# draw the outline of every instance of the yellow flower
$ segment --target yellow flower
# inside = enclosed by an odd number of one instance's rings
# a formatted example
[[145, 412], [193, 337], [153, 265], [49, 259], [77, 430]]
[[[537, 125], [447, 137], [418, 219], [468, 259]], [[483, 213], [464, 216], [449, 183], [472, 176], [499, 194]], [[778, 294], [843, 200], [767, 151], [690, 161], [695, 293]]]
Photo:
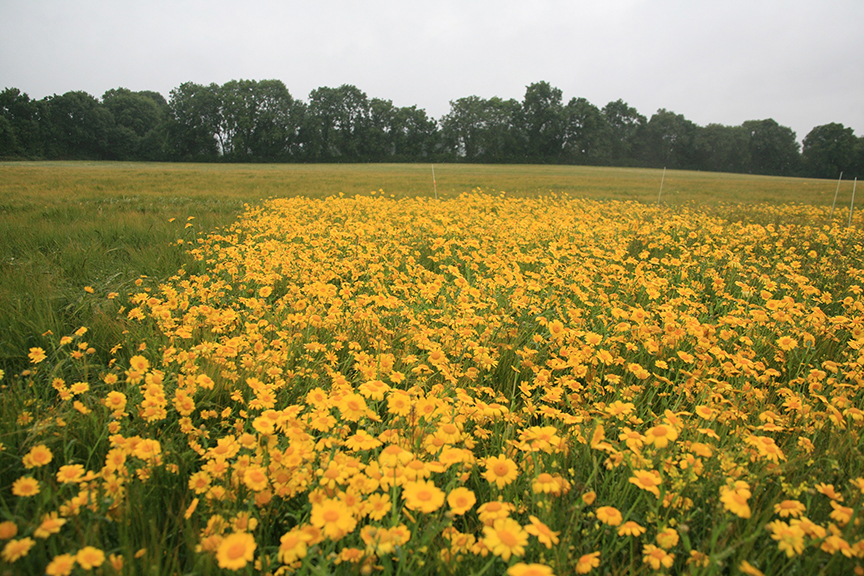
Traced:
[[266, 469], [254, 465], [249, 467], [244, 471], [243, 478], [244, 484], [252, 491], [259, 492], [265, 489], [269, 486], [269, 481]]
[[15, 540], [10, 540], [4, 547], [0, 556], [7, 562], [12, 563], [25, 556], [29, 553], [30, 549], [35, 545], [35, 541], [28, 537]]
[[435, 486], [434, 482], [430, 481], [416, 481], [414, 482], [406, 482], [403, 486], [403, 498], [408, 509], [428, 513], [434, 512], [443, 505], [445, 498], [445, 493]]
[[805, 531], [798, 525], [790, 525], [782, 521], [778, 520], [765, 525], [772, 534], [772, 538], [778, 542], [778, 548], [785, 553], [789, 557], [802, 553], [804, 548], [804, 541]]
[[307, 554], [309, 535], [299, 529], [295, 528], [286, 533], [281, 537], [278, 555], [279, 561], [285, 564], [290, 564], [305, 557]]
[[525, 527], [526, 532], [538, 538], [538, 541], [545, 545], [548, 549], [559, 543], [559, 537], [560, 532], [553, 531], [536, 517], [532, 515], [529, 515], [530, 524]]
[[595, 568], [599, 566], [600, 560], [600, 552], [594, 552], [588, 554], [582, 555], [577, 562], [576, 569], [576, 574], [585, 574], [591, 572]]
[[496, 520], [492, 526], [485, 526], [483, 542], [495, 555], [499, 556], [506, 561], [510, 560], [511, 556], [520, 556], [524, 555], [524, 548], [527, 544], [528, 540], [528, 534], [519, 523], [512, 519], [508, 518]]
[[16, 524], [12, 521], [4, 521], [0, 523], [0, 540], [7, 540], [12, 538], [17, 535], [18, 529]]
[[79, 464], [72, 465], [65, 465], [60, 468], [57, 473], [56, 476], [57, 481], [63, 483], [76, 483], [81, 481], [85, 473], [83, 466]]
[[629, 482], [644, 490], [649, 491], [659, 498], [659, 491], [658, 487], [661, 483], [660, 473], [655, 470], [634, 470], [634, 474], [633, 477], [629, 478]]
[[747, 501], [752, 494], [747, 483], [743, 481], [736, 481], [733, 486], [724, 486], [720, 488], [721, 500], [725, 509], [742, 518], [750, 518], [751, 511]]
[[672, 566], [674, 562], [674, 554], [669, 553], [664, 550], [653, 545], [648, 544], [643, 547], [643, 562], [650, 565], [655, 570], [660, 570], [661, 566], [668, 568]]
[[804, 504], [796, 500], [786, 500], [774, 505], [774, 511], [783, 518], [791, 516], [797, 518], [807, 510]]
[[90, 546], [85, 546], [78, 551], [75, 558], [78, 564], [85, 570], [90, 570], [95, 567], [99, 567], [104, 563], [105, 555], [103, 551], [97, 548]]
[[483, 504], [478, 508], [478, 515], [481, 521], [486, 525], [492, 525], [498, 519], [508, 518], [510, 513], [516, 509], [515, 505], [506, 502], [496, 501], [491, 501]]
[[76, 560], [74, 555], [66, 553], [54, 557], [51, 562], [47, 565], [45, 573], [48, 576], [69, 576], [74, 568]]
[[476, 502], [475, 494], [471, 490], [464, 487], [458, 487], [450, 491], [450, 492], [447, 496], [447, 501], [452, 513], [458, 515], [464, 514], [473, 507]]
[[29, 349], [28, 356], [32, 364], [37, 364], [41, 362], [46, 358], [46, 354], [44, 350], [40, 347], [34, 347]]
[[28, 476], [17, 478], [17, 480], [12, 484], [12, 494], [21, 497], [29, 497], [34, 496], [40, 492], [39, 482], [35, 478]]
[[341, 500], [325, 498], [319, 503], [312, 503], [311, 521], [312, 525], [321, 529], [325, 536], [335, 541], [340, 539], [347, 534], [353, 531], [356, 526], [356, 520], [349, 509]]
[[788, 336], [781, 336], [776, 342], [779, 348], [785, 351], [789, 351], [799, 346], [796, 340]]
[[35, 446], [23, 457], [22, 461], [25, 467], [29, 469], [46, 465], [52, 461], [53, 455], [51, 451], [43, 444]]
[[657, 448], [665, 448], [670, 442], [674, 442], [678, 436], [677, 430], [673, 426], [666, 424], [660, 424], [649, 429], [645, 434], [646, 441], [648, 444], [652, 444]]
[[657, 533], [656, 540], [661, 548], [667, 550], [675, 546], [679, 541], [679, 536], [677, 532], [674, 528], [668, 527]]
[[52, 512], [52, 513], [45, 515], [41, 523], [34, 532], [34, 536], [38, 538], [48, 538], [51, 534], [55, 534], [59, 532], [61, 527], [68, 521], [63, 518], [59, 518], [57, 512]]
[[646, 529], [637, 523], [633, 521], [626, 521], [618, 530], [618, 536], [639, 536], [645, 533]]
[[256, 543], [253, 536], [247, 532], [235, 532], [225, 537], [220, 543], [216, 553], [217, 562], [220, 568], [232, 570], [239, 570], [243, 568], [254, 559], [254, 553], [257, 547]]
[[557, 479], [553, 475], [544, 472], [539, 474], [532, 484], [532, 489], [535, 494], [549, 493], [554, 494], [560, 494], [561, 487]]
[[621, 512], [616, 508], [608, 506], [598, 507], [596, 513], [597, 519], [606, 524], [613, 526], [619, 526], [623, 520]]
[[552, 569], [546, 565], [535, 563], [528, 564], [520, 562], [515, 564], [509, 568], [506, 573], [509, 576], [554, 576]]
[[502, 454], [499, 458], [493, 456], [486, 459], [485, 465], [486, 471], [483, 475], [486, 480], [492, 484], [496, 484], [499, 489], [509, 484], [515, 480], [518, 474], [518, 469], [516, 463]]
[[738, 567], [741, 572], [749, 576], [764, 576], [764, 573], [756, 568], [747, 561], [746, 560], [742, 560]]
[[841, 526], [846, 526], [851, 519], [854, 512], [852, 508], [841, 505], [832, 500], [830, 504], [834, 510], [830, 513], [830, 517]]

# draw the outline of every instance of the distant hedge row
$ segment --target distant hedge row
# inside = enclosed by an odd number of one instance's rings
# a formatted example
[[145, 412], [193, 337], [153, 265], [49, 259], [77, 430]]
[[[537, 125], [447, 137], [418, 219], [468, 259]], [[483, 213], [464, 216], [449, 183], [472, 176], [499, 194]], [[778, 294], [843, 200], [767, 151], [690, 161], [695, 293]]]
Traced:
[[258, 162], [425, 162], [542, 163], [628, 166], [836, 178], [841, 171], [850, 178], [864, 173], [864, 139], [838, 122], [814, 127], [799, 146], [795, 132], [771, 119], [748, 121], [737, 127], [714, 124], [699, 126], [680, 115], [661, 108], [648, 119], [620, 99], [599, 108], [582, 97], [564, 101], [561, 90], [541, 81], [528, 86], [522, 101], [470, 96], [450, 102], [450, 111], [437, 121], [415, 106], [395, 107], [392, 101], [369, 97], [354, 85], [313, 89], [306, 102], [293, 98], [281, 80], [233, 80], [222, 85], [185, 83], [170, 92], [168, 100], [154, 91], [108, 90], [100, 100], [80, 90], [35, 100], [15, 87], [0, 92], [0, 158]]

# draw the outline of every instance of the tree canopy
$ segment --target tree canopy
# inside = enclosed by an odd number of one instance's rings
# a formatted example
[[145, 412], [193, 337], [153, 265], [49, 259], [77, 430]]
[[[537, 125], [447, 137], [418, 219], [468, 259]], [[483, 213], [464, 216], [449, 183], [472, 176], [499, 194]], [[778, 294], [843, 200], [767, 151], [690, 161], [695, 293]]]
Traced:
[[111, 88], [100, 99], [78, 90], [34, 100], [15, 87], [0, 92], [0, 158], [261, 162], [422, 162], [551, 163], [648, 167], [831, 178], [860, 176], [864, 168], [864, 139], [837, 122], [812, 128], [800, 147], [795, 132], [770, 118], [744, 121], [740, 126], [697, 125], [682, 115], [662, 108], [647, 118], [620, 98], [600, 107], [579, 96], [566, 101], [561, 90], [544, 81], [528, 84], [522, 100], [468, 96], [451, 101], [449, 111], [436, 121], [416, 106], [396, 107], [391, 100], [370, 97], [353, 84], [313, 89], [305, 102], [294, 98], [281, 80], [239, 80], [207, 85], [186, 82], [171, 90], [167, 99], [157, 92]]

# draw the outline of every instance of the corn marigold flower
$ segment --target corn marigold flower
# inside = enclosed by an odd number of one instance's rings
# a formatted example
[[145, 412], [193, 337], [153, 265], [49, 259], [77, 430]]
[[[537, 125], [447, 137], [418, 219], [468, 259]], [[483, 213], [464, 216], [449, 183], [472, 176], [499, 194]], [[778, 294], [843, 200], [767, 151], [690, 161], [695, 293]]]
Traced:
[[486, 471], [483, 475], [486, 480], [491, 483], [496, 485], [500, 489], [514, 481], [518, 475], [518, 468], [515, 462], [502, 454], [497, 457], [493, 456], [486, 459], [485, 463]]
[[12, 491], [13, 495], [21, 497], [30, 497], [34, 496], [40, 492], [40, 486], [38, 480], [29, 476], [25, 476], [17, 479], [12, 486]]
[[431, 481], [412, 481], [406, 482], [403, 486], [403, 498], [408, 509], [430, 514], [442, 506], [445, 500], [445, 494]]
[[528, 564], [520, 562], [510, 567], [506, 572], [507, 576], [554, 576], [552, 569], [547, 565], [535, 563]]
[[668, 527], [658, 532], [656, 537], [656, 541], [659, 546], [664, 549], [667, 550], [674, 547], [679, 541], [679, 536], [677, 532], [674, 528]]
[[311, 515], [311, 524], [316, 527], [321, 529], [324, 535], [334, 541], [338, 540], [355, 529], [356, 525], [356, 519], [346, 505], [341, 500], [325, 498], [321, 502], [313, 503]]
[[4, 521], [0, 523], [0, 540], [7, 540], [12, 538], [18, 534], [18, 528], [16, 523], [12, 521]]
[[532, 491], [536, 494], [551, 494], [558, 495], [561, 491], [561, 486], [558, 480], [553, 475], [544, 472], [539, 474], [532, 483]]
[[220, 568], [237, 571], [243, 568], [254, 559], [254, 553], [257, 547], [254, 537], [249, 532], [235, 532], [222, 539], [217, 550], [216, 555], [217, 562]]
[[70, 576], [76, 563], [76, 559], [74, 555], [66, 553], [54, 557], [47, 566], [45, 572], [46, 576]]
[[785, 351], [790, 351], [794, 349], [798, 346], [798, 342], [794, 339], [788, 336], [781, 336], [776, 342], [777, 346], [781, 349]]
[[634, 521], [628, 521], [622, 524], [618, 530], [618, 536], [639, 536], [645, 533], [646, 529]]
[[659, 570], [663, 567], [669, 568], [674, 564], [674, 554], [669, 553], [664, 550], [653, 545], [648, 544], [643, 547], [643, 562], [649, 565], [655, 570]]
[[746, 560], [742, 560], [738, 567], [741, 572], [749, 576], [765, 576], [763, 572], [758, 569], [747, 561]]
[[785, 553], [788, 557], [792, 557], [803, 552], [805, 531], [799, 526], [795, 524], [791, 525], [779, 520], [766, 524], [766, 527], [771, 533], [772, 538], [778, 542], [778, 548]]
[[43, 444], [35, 446], [23, 457], [22, 461], [25, 467], [29, 469], [46, 465], [52, 461], [53, 457], [52, 451]]
[[797, 518], [806, 511], [805, 505], [797, 500], [788, 500], [788, 499], [774, 505], [774, 509], [775, 513], [779, 514], [782, 519], [790, 516]]
[[52, 534], [58, 533], [67, 520], [59, 517], [57, 512], [53, 512], [43, 516], [43, 519], [39, 526], [35, 529], [34, 534], [35, 537], [44, 539], [49, 537]]
[[387, 513], [391, 511], [391, 501], [388, 494], [374, 493], [364, 503], [364, 512], [371, 520], [381, 520]]
[[44, 350], [40, 347], [33, 347], [29, 349], [28, 357], [31, 363], [36, 364], [40, 363], [45, 360], [46, 354]]
[[529, 518], [530, 524], [525, 526], [525, 531], [529, 534], [535, 536], [539, 542], [543, 544], [548, 548], [559, 543], [559, 537], [560, 532], [553, 531], [536, 517], [530, 514]]
[[586, 574], [590, 572], [600, 564], [600, 551], [581, 555], [577, 562], [576, 569], [576, 574]]
[[834, 484], [817, 483], [814, 488], [820, 493], [824, 495], [837, 502], [843, 502], [844, 498], [843, 498], [842, 494], [838, 493], [833, 485]]
[[103, 551], [97, 548], [90, 546], [85, 546], [78, 551], [75, 557], [78, 564], [85, 570], [91, 570], [92, 568], [101, 566], [105, 560], [105, 555]]
[[751, 510], [747, 502], [751, 495], [748, 483], [742, 481], [736, 481], [734, 485], [730, 486], [724, 486], [720, 488], [721, 500], [725, 509], [742, 518], [750, 518], [751, 514]]
[[84, 467], [78, 463], [73, 465], [67, 465], [61, 466], [56, 475], [57, 481], [61, 483], [76, 483], [81, 481], [85, 473]]
[[473, 507], [476, 502], [476, 497], [473, 491], [464, 487], [458, 487], [450, 491], [446, 498], [451, 511], [453, 514], [460, 515], [464, 514]]
[[623, 520], [622, 514], [617, 508], [609, 506], [601, 506], [596, 511], [596, 516], [598, 520], [610, 526], [619, 526]]
[[516, 507], [513, 504], [497, 500], [487, 502], [478, 507], [478, 515], [481, 521], [486, 525], [492, 525], [494, 521], [499, 519], [508, 518], [511, 512], [515, 511]]
[[645, 436], [645, 440], [648, 444], [652, 444], [657, 448], [665, 448], [670, 442], [674, 442], [678, 438], [678, 433], [674, 426], [667, 424], [659, 424], [646, 431]]
[[510, 560], [511, 556], [523, 556], [528, 540], [528, 534], [516, 520], [508, 518], [495, 520], [493, 526], [484, 526], [484, 536], [483, 541], [492, 553], [500, 557], [506, 561]]
[[655, 470], [634, 470], [634, 475], [628, 481], [642, 489], [650, 492], [659, 497], [660, 493], [658, 487], [661, 483], [660, 473]]
[[283, 535], [280, 540], [280, 544], [278, 554], [279, 561], [285, 564], [291, 564], [303, 558], [307, 555], [309, 535], [300, 529], [294, 528]]
[[247, 467], [243, 474], [243, 481], [247, 488], [256, 492], [259, 492], [266, 489], [269, 485], [269, 480], [266, 469], [260, 466], [254, 465]]
[[28, 537], [24, 537], [26, 538], [9, 540], [4, 547], [0, 555], [7, 563], [14, 563], [19, 559], [27, 555], [32, 547], [35, 545], [35, 541]]
[[842, 527], [849, 523], [854, 512], [852, 508], [843, 506], [832, 500], [830, 504], [833, 510], [830, 514], [830, 517]]

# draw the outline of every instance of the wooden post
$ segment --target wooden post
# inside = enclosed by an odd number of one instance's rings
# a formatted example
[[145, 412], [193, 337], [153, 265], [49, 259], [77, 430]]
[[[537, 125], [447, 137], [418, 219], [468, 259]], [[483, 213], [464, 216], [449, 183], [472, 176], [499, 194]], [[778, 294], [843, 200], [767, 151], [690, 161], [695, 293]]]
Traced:
[[432, 170], [433, 183], [434, 195], [436, 200], [438, 199], [437, 190], [437, 186], [435, 176], [434, 167], [434, 163], [432, 166], [431, 164]]
[[847, 226], [851, 226], [852, 215], [854, 208], [855, 191], [857, 186], [857, 177], [855, 177], [853, 184], [852, 198], [850, 206], [850, 211]]
[[661, 178], [661, 182], [660, 189], [658, 195], [657, 205], [659, 206], [662, 193], [663, 185], [665, 179], [665, 175], [666, 167], [664, 167], [663, 172]]
[[839, 191], [840, 184], [842, 180], [842, 177], [843, 173], [841, 170], [838, 180], [837, 188], [835, 192], [835, 195], [830, 214], [829, 219], [830, 220], [834, 219], [833, 218], [833, 214], [835, 207]]

